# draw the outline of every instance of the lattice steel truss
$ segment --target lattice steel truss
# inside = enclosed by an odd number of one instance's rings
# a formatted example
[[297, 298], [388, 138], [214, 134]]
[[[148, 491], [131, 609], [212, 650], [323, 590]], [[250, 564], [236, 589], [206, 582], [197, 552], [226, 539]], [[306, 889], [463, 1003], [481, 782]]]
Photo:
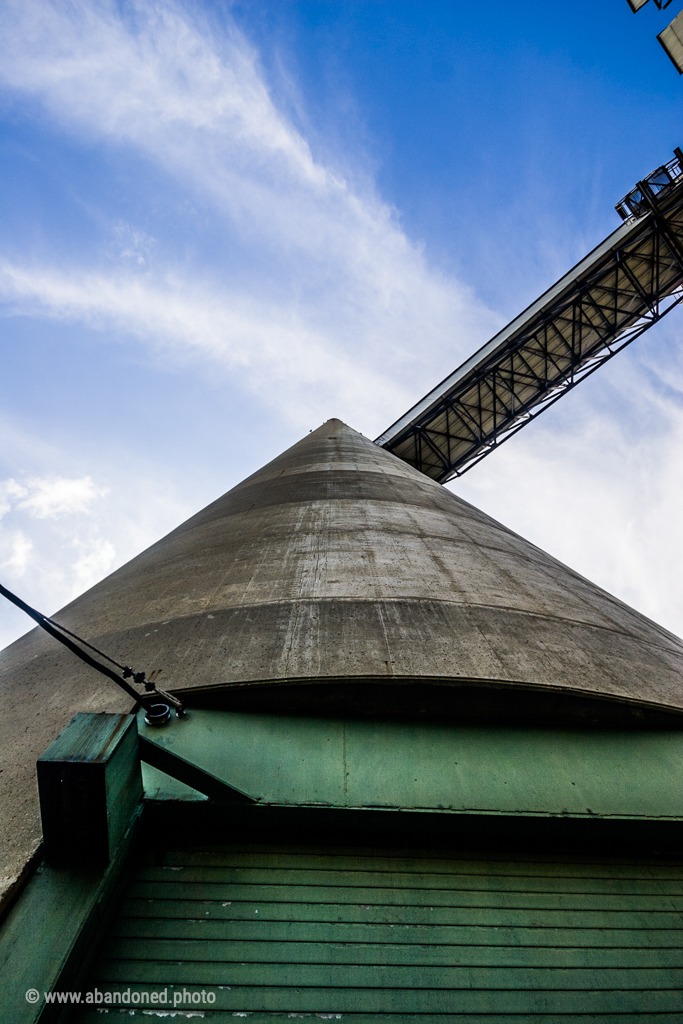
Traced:
[[622, 225], [616, 232], [471, 359], [375, 441], [440, 483], [464, 473], [653, 325], [683, 298], [683, 168], [676, 166], [670, 185], [658, 192], [644, 181], [638, 183], [639, 195], [650, 211]]

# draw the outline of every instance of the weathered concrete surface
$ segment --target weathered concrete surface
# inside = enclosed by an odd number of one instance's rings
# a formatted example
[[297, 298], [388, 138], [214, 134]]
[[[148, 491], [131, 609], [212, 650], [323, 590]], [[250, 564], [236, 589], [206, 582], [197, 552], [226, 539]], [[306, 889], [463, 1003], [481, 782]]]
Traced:
[[[683, 710], [683, 642], [340, 422], [333, 419], [65, 608], [55, 617], [119, 659], [149, 670], [162, 669], [161, 683], [174, 689], [217, 688], [287, 680], [346, 680], [357, 685], [364, 680], [434, 681], [581, 693]], [[128, 699], [36, 629], [0, 654], [0, 751], [0, 837], [5, 863], [0, 875], [15, 876], [40, 835], [34, 779], [34, 762], [76, 711], [128, 711]]]

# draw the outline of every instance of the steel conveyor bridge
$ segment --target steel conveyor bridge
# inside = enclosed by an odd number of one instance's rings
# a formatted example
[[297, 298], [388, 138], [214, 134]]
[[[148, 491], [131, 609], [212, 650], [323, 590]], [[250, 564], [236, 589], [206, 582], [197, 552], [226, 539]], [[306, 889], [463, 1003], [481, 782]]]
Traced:
[[615, 206], [624, 223], [528, 308], [383, 433], [375, 442], [442, 484], [465, 472], [654, 324], [683, 299], [683, 151], [675, 149], [676, 159], [653, 172]]

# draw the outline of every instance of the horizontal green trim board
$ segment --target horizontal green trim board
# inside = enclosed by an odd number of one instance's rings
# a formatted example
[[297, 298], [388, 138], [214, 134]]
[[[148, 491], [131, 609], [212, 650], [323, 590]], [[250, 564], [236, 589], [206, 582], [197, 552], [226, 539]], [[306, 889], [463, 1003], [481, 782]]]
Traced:
[[508, 946], [525, 947], [538, 946], [597, 949], [602, 948], [671, 949], [678, 950], [683, 947], [683, 923], [675, 928], [641, 928], [568, 927], [562, 928], [545, 927], [433, 926], [332, 924], [313, 922], [269, 922], [267, 939], [261, 922], [246, 921], [198, 919], [119, 917], [111, 927], [110, 938], [177, 939], [181, 940], [194, 939], [242, 942], [303, 944], [352, 943], [360, 947], [365, 945], [400, 944], [427, 946]]
[[[310, 1024], [318, 1024], [322, 1020], [343, 1020], [344, 1024], [555, 1024], [559, 1019], [565, 1024], [659, 1024], [676, 1021], [680, 1016], [679, 1010], [669, 1012], [653, 1013], [562, 1014], [552, 1013], [514, 1014], [487, 1014], [483, 1017], [479, 1014], [442, 1013], [436, 1014], [362, 1014], [321, 1014], [309, 1013], [297, 1014], [297, 1019], [304, 1019]], [[291, 1024], [291, 1017], [285, 1013], [241, 1012], [208, 1010], [200, 1005], [199, 1010], [210, 1024], [237, 1024], [240, 1017], [248, 1018], [248, 1024]], [[124, 1010], [109, 1009], [107, 1021], [138, 1019], [150, 1022], [150, 1016], [142, 1010], [133, 1008]], [[78, 1017], [80, 1024], [102, 1024], [103, 1016], [94, 1009]], [[191, 1019], [192, 1010], [186, 1009], [186, 1016], [176, 1013], [174, 1020], [181, 1024], [185, 1020]]]
[[680, 949], [673, 948], [550, 948], [542, 946], [466, 946], [462, 945], [354, 944], [339, 942], [322, 943], [318, 942], [219, 940], [212, 938], [192, 940], [163, 940], [156, 936], [153, 945], [144, 939], [110, 939], [101, 954], [108, 960], [190, 962], [252, 965], [277, 964], [368, 966], [388, 967], [393, 966], [423, 967], [428, 974], [430, 968], [460, 966], [476, 967], [591, 968], [639, 969], [682, 968]]
[[[654, 968], [537, 967], [509, 964], [502, 966], [419, 966], [419, 972], [412, 966], [334, 965], [334, 987], [373, 989], [509, 990], [512, 986], [510, 968], [514, 967], [514, 990], [678, 990], [683, 1004], [683, 966]], [[265, 983], [270, 987], [287, 988], [291, 987], [322, 988], [331, 984], [330, 965], [290, 963], [222, 963], [181, 960], [174, 961], [150, 959], [142, 960], [107, 960], [95, 974], [101, 982], [164, 983], [179, 973], [177, 968], [181, 966], [184, 983], [198, 985], [216, 985], [228, 983], [232, 986], [253, 986]]]
[[[638, 879], [683, 879], [683, 855], [676, 858], [627, 859], [619, 856], [596, 859], [585, 856], [535, 853], [534, 857], [489, 851], [486, 856], [456, 853], [446, 858], [442, 852], [405, 852], [384, 848], [367, 847], [350, 854], [329, 846], [298, 846], [277, 850], [257, 844], [230, 845], [230, 865], [226, 865], [225, 847], [205, 850], [170, 849], [152, 859], [149, 854], [143, 864], [166, 869], [200, 867], [217, 867], [228, 872], [244, 868], [251, 871], [270, 870], [294, 870], [312, 872], [343, 872], [347, 878], [357, 871], [366, 876], [387, 872], [418, 874], [418, 878], [437, 873], [458, 877], [472, 875], [506, 877]], [[372, 872], [367, 868], [371, 856], [373, 860]]]
[[163, 730], [148, 728], [141, 713], [138, 723], [142, 744], [176, 758], [234, 789], [236, 800], [244, 794], [261, 804], [426, 811], [529, 816], [562, 815], [583, 818], [603, 817], [683, 820], [683, 731], [601, 732], [566, 730], [442, 726], [438, 724], [309, 718], [211, 710], [190, 709], [186, 718], [174, 718]]
[[680, 911], [671, 909], [647, 909], [639, 913], [630, 910], [614, 911], [593, 911], [584, 909], [515, 907], [467, 908], [463, 909], [420, 907], [374, 907], [367, 905], [332, 906], [323, 904], [297, 905], [293, 915], [289, 904], [230, 904], [226, 901], [157, 901], [151, 897], [135, 901], [126, 899], [122, 910], [127, 916], [171, 918], [178, 917], [254, 921], [257, 915], [262, 922], [312, 922], [369, 923], [425, 926], [444, 925], [503, 927], [519, 924], [521, 920], [532, 926], [557, 926], [629, 928], [681, 928], [683, 917]]
[[299, 885], [304, 880], [307, 887], [321, 890], [371, 888], [375, 891], [427, 892], [472, 891], [509, 892], [547, 892], [588, 893], [664, 894], [683, 897], [683, 878], [620, 878], [534, 874], [468, 874], [450, 873], [378, 871], [350, 871], [310, 868], [303, 871], [297, 868], [268, 868], [149, 865], [142, 868], [136, 875], [140, 883], [168, 883], [242, 886], [255, 885], [271, 887]]
[[[270, 988], [264, 978], [259, 986], [217, 986], [182, 984], [181, 989], [191, 992], [212, 991], [216, 996], [215, 1008], [242, 1012], [254, 1010], [321, 1013], [472, 1013], [486, 1014], [577, 1013], [614, 1013], [618, 1010], [630, 1013], [676, 1012], [683, 1013], [683, 994], [680, 990], [612, 990], [608, 991], [536, 990], [522, 991], [510, 989], [488, 990], [418, 990], [348, 989], [331, 987], [313, 988]], [[150, 991], [150, 984], [136, 984], [112, 985], [95, 976], [90, 987], [131, 992]], [[166, 982], [154, 985], [156, 990]]]
[[[228, 885], [205, 883], [135, 882], [130, 889], [130, 897], [136, 899], [209, 901], [230, 902], [233, 906], [254, 904], [269, 909], [279, 903], [307, 907], [317, 904], [340, 906], [362, 904], [381, 913], [387, 907], [416, 908], [484, 908], [493, 907], [506, 908], [626, 911], [648, 910], [652, 908], [653, 894], [643, 894], [575, 892], [525, 892], [521, 887], [517, 891], [401, 889], [360, 887], [356, 888], [296, 885]], [[666, 907], [657, 905], [656, 910], [675, 911], [683, 915], [683, 895], [655, 893], [666, 897]]]

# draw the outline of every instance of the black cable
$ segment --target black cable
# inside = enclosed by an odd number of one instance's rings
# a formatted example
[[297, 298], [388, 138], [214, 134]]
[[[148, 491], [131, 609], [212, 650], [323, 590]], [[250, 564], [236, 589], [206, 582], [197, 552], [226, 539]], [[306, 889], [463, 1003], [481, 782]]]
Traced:
[[[110, 678], [148, 711], [154, 707], [145, 697], [137, 692], [123, 679], [106, 666], [99, 663], [65, 636], [57, 631], [63, 628], [28, 605], [6, 588], [0, 584], [0, 593], [32, 618], [49, 634], [65, 646], [88, 665]], [[144, 673], [134, 673], [127, 667], [120, 666], [123, 671], [135, 676], [140, 676], [144, 679]], [[65, 630], [72, 636], [92, 649], [96, 649], [76, 635]]]
[[46, 616], [43, 616], [43, 619], [63, 632], [77, 640], [82, 644], [106, 659], [124, 672], [128, 672], [132, 674], [132, 670], [127, 666], [122, 665], [102, 651], [65, 627]]

